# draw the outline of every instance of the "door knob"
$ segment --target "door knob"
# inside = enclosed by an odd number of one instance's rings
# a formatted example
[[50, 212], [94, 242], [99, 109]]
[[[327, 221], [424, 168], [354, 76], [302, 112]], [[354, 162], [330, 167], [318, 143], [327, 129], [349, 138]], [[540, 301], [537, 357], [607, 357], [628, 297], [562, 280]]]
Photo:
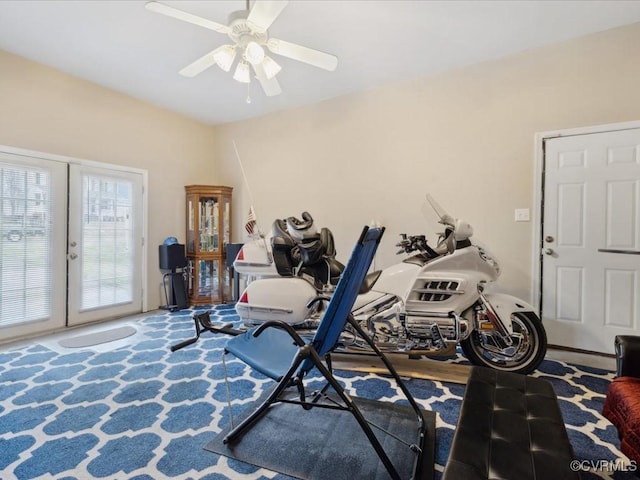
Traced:
[[549, 235], [545, 237], [545, 242], [550, 243], [554, 241], [554, 237], [550, 235]]
[[70, 253], [72, 254], [69, 254], [69, 258], [72, 260], [76, 259], [78, 255], [74, 253]]
[[554, 250], [551, 248], [546, 248], [544, 251], [545, 254], [548, 255], [552, 255], [554, 254]]

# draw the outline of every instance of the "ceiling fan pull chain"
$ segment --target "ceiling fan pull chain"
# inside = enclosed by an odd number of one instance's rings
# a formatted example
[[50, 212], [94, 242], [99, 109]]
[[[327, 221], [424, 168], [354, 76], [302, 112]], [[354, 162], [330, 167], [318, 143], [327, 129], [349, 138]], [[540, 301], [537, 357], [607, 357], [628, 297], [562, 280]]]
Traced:
[[251, 103], [250, 91], [250, 87], [251, 83], [249, 83], [251, 82], [247, 83], [247, 94], [246, 103], [249, 104]]

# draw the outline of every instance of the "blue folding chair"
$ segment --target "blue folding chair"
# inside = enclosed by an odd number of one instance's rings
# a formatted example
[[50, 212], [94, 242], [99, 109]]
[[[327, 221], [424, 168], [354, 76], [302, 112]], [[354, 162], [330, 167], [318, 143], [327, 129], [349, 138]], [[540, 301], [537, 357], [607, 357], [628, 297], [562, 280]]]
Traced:
[[[419, 478], [422, 464], [422, 447], [425, 441], [426, 425], [422, 412], [390, 362], [352, 317], [351, 310], [370, 266], [385, 228], [371, 228], [365, 227], [362, 232], [312, 340], [308, 343], [287, 323], [276, 321], [267, 322], [241, 335], [233, 337], [226, 344], [224, 353], [232, 355], [278, 383], [266, 399], [245, 419], [228, 433], [223, 440], [225, 444], [233, 442], [266, 413], [271, 405], [279, 402], [297, 404], [308, 410], [315, 407], [346, 410], [351, 412], [366, 435], [392, 479], [400, 479], [398, 472], [362, 413], [332, 374], [331, 353], [339, 343], [340, 336], [347, 322], [367, 341], [373, 350], [382, 360], [415, 411], [417, 419], [417, 431], [416, 442], [412, 444], [404, 442], [417, 456], [412, 478]], [[315, 366], [326, 379], [326, 384], [318, 391], [313, 392], [307, 400], [303, 379]], [[343, 403], [324, 404], [319, 401], [325, 398], [329, 387], [333, 388]], [[296, 397], [284, 398], [290, 387], [298, 389]]]

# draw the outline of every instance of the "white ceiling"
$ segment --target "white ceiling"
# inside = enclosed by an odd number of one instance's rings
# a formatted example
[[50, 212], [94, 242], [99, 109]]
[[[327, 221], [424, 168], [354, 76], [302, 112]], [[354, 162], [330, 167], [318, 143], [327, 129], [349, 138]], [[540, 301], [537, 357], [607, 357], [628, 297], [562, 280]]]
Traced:
[[[340, 59], [336, 71], [329, 72], [285, 58], [272, 55], [284, 67], [277, 77], [284, 93], [275, 97], [265, 97], [257, 80], [251, 83], [251, 104], [246, 103], [247, 88], [215, 65], [195, 78], [178, 76], [179, 70], [218, 46], [228, 42], [228, 36], [146, 10], [142, 0], [0, 0], [0, 49], [55, 68], [70, 74], [210, 124], [227, 123], [307, 104], [409, 78], [430, 74], [640, 21], [640, 1], [514, 1], [292, 0], [269, 29], [270, 36], [334, 54]], [[245, 8], [245, 0], [177, 1], [165, 0], [167, 5], [225, 24], [229, 13]]]

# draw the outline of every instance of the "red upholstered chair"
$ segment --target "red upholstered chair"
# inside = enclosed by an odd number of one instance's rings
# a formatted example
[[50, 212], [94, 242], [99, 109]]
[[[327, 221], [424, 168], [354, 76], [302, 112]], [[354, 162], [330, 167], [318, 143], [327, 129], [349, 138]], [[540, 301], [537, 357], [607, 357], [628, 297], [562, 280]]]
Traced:
[[640, 336], [616, 336], [615, 341], [616, 362], [617, 366], [616, 377], [610, 385], [608, 389], [603, 409], [603, 414], [617, 429], [621, 444], [621, 451], [631, 459], [640, 464]]

